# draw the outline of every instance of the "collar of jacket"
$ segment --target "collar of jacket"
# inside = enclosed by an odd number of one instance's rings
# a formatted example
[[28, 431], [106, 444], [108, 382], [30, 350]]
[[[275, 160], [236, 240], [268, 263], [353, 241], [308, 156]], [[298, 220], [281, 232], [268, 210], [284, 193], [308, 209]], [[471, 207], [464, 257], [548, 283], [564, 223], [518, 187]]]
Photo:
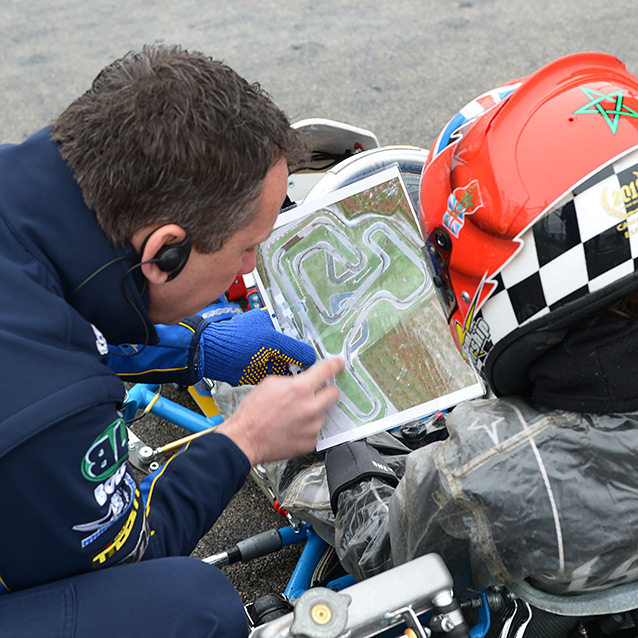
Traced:
[[[36, 259], [45, 266], [51, 276], [46, 285], [50, 286], [85, 318], [99, 329], [109, 342], [115, 345], [125, 343], [143, 343], [147, 336], [150, 344], [157, 343], [157, 334], [147, 312], [148, 300], [143, 277], [138, 269], [127, 272], [140, 259], [130, 244], [120, 247], [111, 244], [99, 226], [94, 212], [85, 205], [81, 191], [70, 170], [59, 153], [57, 144], [51, 141], [49, 128], [45, 128], [21, 144], [0, 146], [0, 215], [4, 216], [16, 239]], [[88, 281], [90, 276], [108, 263], [112, 262]], [[72, 294], [83, 282], [87, 282], [77, 292]]]
[[536, 402], [546, 407], [584, 413], [622, 413], [638, 411], [638, 394], [635, 389], [638, 376], [638, 321], [632, 321], [607, 315], [599, 319], [591, 325], [583, 325], [571, 328], [562, 342], [552, 348], [538, 359], [530, 368], [529, 377], [533, 385], [533, 397]]

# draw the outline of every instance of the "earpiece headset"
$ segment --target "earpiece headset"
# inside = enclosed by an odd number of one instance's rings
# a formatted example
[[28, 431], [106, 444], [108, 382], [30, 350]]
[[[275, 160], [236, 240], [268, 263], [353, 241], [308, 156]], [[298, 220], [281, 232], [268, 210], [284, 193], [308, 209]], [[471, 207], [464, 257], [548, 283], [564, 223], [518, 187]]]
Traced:
[[[155, 258], [140, 263], [139, 266], [148, 263], [155, 263], [160, 270], [170, 273], [167, 281], [171, 281], [179, 274], [187, 262], [191, 252], [192, 242], [189, 232], [185, 229], [186, 237], [180, 242], [164, 246], [157, 252]], [[140, 255], [143, 255], [144, 249], [149, 238], [157, 229], [147, 235], [142, 244], [140, 250]]]

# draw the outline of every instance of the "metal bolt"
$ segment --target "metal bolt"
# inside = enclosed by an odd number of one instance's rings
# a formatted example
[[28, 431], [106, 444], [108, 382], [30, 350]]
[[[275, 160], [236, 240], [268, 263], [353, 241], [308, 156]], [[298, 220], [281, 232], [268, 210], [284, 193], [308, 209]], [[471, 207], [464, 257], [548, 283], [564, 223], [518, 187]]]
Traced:
[[139, 449], [138, 454], [139, 458], [142, 463], [149, 463], [155, 454], [153, 448], [148, 445], [144, 445]]
[[140, 460], [144, 461], [148, 461], [152, 458], [154, 453], [153, 449], [149, 446], [142, 446], [138, 452]]
[[455, 625], [452, 620], [448, 617], [444, 615], [441, 619], [441, 629], [446, 633], [448, 633], [452, 631], [455, 627]]

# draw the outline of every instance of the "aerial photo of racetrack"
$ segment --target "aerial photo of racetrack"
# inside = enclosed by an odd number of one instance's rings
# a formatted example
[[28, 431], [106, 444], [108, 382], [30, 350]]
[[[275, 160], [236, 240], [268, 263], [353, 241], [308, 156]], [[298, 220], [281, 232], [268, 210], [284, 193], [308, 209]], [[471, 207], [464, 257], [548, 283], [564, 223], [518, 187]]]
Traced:
[[339, 421], [344, 417], [357, 427], [475, 383], [475, 377], [453, 346], [434, 288], [425, 268], [421, 238], [400, 178], [393, 178], [313, 212], [299, 220], [276, 228], [258, 250], [257, 269], [282, 331], [312, 344], [321, 358], [339, 354], [346, 362], [346, 371], [339, 375], [337, 384], [340, 391], [338, 409], [342, 414], [329, 416], [327, 436], [344, 428]]

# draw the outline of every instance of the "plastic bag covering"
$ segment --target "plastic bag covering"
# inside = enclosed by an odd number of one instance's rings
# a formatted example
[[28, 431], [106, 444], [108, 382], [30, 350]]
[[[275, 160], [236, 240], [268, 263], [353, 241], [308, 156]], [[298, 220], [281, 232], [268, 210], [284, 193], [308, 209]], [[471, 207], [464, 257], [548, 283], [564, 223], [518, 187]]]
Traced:
[[331, 512], [322, 454], [316, 454], [259, 466], [261, 480], [267, 481], [285, 509], [312, 525], [322, 538], [336, 547], [343, 566], [359, 580], [426, 553], [439, 552], [455, 578], [457, 591], [528, 580], [537, 587], [553, 593], [593, 591], [638, 578], [638, 431], [638, 414], [597, 415], [535, 409], [521, 399], [481, 399], [458, 405], [447, 418], [448, 440], [431, 443], [408, 454], [408, 449], [387, 432], [369, 438], [401, 480], [396, 490], [378, 479], [363, 482], [341, 493], [336, 521]]
[[[439, 552], [459, 582], [470, 564], [474, 587], [516, 582], [528, 577], [537, 587], [555, 593], [590, 591], [635, 579], [638, 574], [638, 528], [634, 523], [638, 515], [638, 415], [590, 415], [561, 411], [538, 411], [521, 400], [495, 399], [469, 402], [456, 407], [447, 421], [450, 438], [415, 451], [408, 456], [404, 476], [395, 492], [385, 486], [363, 485], [340, 496], [336, 537], [338, 552], [348, 570], [360, 577], [428, 552]], [[383, 504], [371, 493], [376, 490]]]

